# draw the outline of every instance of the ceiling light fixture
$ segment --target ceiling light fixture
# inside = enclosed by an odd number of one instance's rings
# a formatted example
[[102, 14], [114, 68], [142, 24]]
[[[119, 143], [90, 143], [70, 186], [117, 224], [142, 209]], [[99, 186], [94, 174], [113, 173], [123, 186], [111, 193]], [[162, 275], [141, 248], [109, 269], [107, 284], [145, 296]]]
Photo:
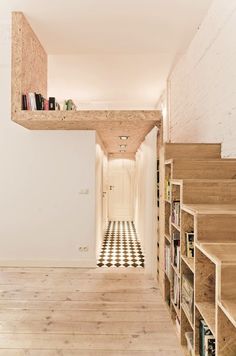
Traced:
[[126, 140], [130, 137], [128, 136], [123, 135], [118, 137], [122, 140]]
[[119, 145], [121, 149], [124, 149], [128, 146], [126, 144], [123, 144]]
[[125, 150], [120, 150], [120, 153], [125, 153], [127, 151]]

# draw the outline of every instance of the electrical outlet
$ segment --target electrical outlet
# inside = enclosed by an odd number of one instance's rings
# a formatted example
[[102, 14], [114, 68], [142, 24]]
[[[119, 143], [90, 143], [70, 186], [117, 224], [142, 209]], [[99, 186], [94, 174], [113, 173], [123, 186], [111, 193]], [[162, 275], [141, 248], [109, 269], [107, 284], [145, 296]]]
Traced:
[[78, 248], [79, 252], [82, 252], [80, 253], [84, 252], [88, 252], [88, 246], [79, 246]]

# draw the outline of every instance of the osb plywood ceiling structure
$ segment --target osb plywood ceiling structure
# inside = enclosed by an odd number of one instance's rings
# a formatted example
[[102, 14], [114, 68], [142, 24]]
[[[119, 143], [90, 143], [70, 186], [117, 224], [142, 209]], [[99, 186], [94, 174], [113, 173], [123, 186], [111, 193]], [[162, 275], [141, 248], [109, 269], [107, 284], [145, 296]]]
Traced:
[[[116, 155], [133, 155], [137, 150], [147, 134], [155, 126], [161, 127], [161, 113], [157, 110], [104, 111], [100, 110], [84, 111], [21, 111], [21, 97], [23, 93], [32, 92], [38, 92], [47, 97], [47, 55], [43, 47], [24, 16], [21, 12], [14, 12], [12, 18], [12, 120], [28, 129], [37, 130], [96, 130], [102, 141], [108, 153]], [[119, 136], [127, 136], [125, 153], [120, 153], [122, 141]]]

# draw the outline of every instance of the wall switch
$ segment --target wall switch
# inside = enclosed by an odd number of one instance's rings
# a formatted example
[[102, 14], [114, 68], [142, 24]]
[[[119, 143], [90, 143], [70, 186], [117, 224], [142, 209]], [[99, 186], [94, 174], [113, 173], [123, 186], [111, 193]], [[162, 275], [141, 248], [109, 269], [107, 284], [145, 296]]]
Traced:
[[87, 188], [83, 189], [82, 188], [79, 192], [79, 194], [86, 194], [84, 195], [89, 194], [89, 189]]

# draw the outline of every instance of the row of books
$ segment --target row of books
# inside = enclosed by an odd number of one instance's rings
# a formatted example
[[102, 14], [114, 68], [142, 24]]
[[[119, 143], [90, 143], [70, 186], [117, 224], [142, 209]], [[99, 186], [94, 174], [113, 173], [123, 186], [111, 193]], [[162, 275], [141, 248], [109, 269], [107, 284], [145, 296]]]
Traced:
[[180, 271], [180, 235], [179, 231], [173, 231], [172, 234], [172, 261], [173, 265], [177, 268], [178, 271]]
[[191, 258], [195, 257], [194, 256], [194, 232], [192, 231], [190, 232], [185, 232], [185, 245], [186, 253], [186, 257]]
[[175, 225], [180, 226], [180, 201], [175, 201], [177, 200], [173, 201], [172, 205], [171, 220]]
[[41, 94], [30, 92], [31, 93], [22, 94], [22, 110], [28, 110], [32, 111], [41, 110], [65, 110], [63, 111], [72, 110], [76, 110], [76, 107], [72, 99], [66, 100], [64, 102], [62, 106], [60, 106], [55, 97], [49, 97], [48, 99], [44, 98]]
[[171, 246], [167, 244], [165, 246], [165, 270], [166, 274], [170, 280], [171, 276]]
[[165, 200], [166, 200], [170, 201], [171, 199], [171, 185], [169, 180], [167, 178], [165, 181]]
[[182, 277], [181, 299], [182, 303], [182, 307], [184, 310], [186, 314], [193, 323], [194, 300], [194, 296], [193, 279], [193, 275], [187, 274], [183, 274]]
[[199, 328], [199, 352], [200, 356], [215, 356], [215, 338], [212, 333], [205, 321], [206, 320], [201, 319], [200, 321]]

